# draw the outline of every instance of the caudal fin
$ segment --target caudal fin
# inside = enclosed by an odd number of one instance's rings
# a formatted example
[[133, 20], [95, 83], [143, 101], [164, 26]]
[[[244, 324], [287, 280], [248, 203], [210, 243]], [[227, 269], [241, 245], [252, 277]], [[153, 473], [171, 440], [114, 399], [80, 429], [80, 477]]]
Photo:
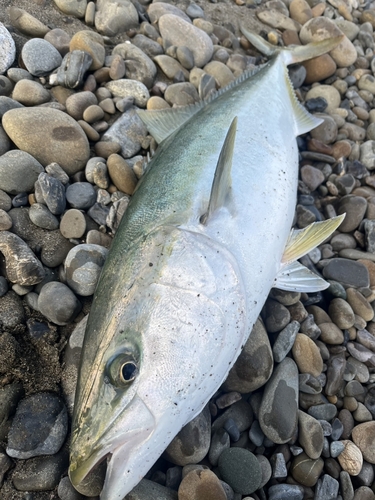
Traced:
[[333, 50], [343, 40], [344, 35], [338, 37], [327, 39], [317, 42], [310, 43], [306, 45], [298, 45], [287, 47], [281, 47], [275, 46], [269, 43], [261, 37], [249, 31], [241, 25], [240, 30], [247, 39], [255, 48], [268, 57], [272, 57], [281, 54], [285, 64], [288, 65], [302, 62], [309, 59], [317, 57]]

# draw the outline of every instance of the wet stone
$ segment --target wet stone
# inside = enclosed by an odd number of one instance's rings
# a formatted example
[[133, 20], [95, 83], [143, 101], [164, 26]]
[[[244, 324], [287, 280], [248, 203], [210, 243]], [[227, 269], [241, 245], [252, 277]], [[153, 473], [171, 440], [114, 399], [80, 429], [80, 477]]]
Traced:
[[221, 428], [223, 428], [226, 422], [230, 419], [234, 421], [237, 428], [240, 433], [245, 431], [249, 429], [253, 421], [253, 413], [250, 405], [244, 400], [241, 400], [231, 406], [221, 415], [213, 422], [212, 427], [212, 432], [214, 432]]
[[319, 394], [322, 390], [322, 386], [319, 380], [311, 375], [309, 374], [300, 374], [299, 377], [299, 391], [309, 394]]
[[188, 500], [192, 499], [197, 500], [208, 500], [212, 499], [223, 500], [227, 499], [223, 486], [217, 476], [211, 470], [193, 470], [184, 477], [178, 489], [178, 500]]
[[[210, 437], [211, 431], [210, 427], [211, 415], [207, 406], [203, 411], [183, 428], [172, 441], [164, 452], [164, 456], [173, 463], [183, 466], [187, 464], [196, 463], [200, 462], [207, 455], [210, 445]], [[191, 439], [193, 435], [195, 439]]]
[[101, 246], [97, 245], [82, 244], [76, 246], [70, 250], [65, 260], [64, 266], [66, 279], [68, 286], [76, 293], [83, 296], [89, 296], [93, 294], [95, 290], [101, 271], [108, 253], [108, 250]]
[[280, 331], [288, 325], [290, 321], [290, 314], [287, 308], [278, 302], [273, 300], [269, 299], [266, 304], [266, 309], [267, 313], [266, 320], [266, 328], [269, 333], [272, 333]]
[[325, 387], [325, 392], [327, 396], [334, 396], [339, 390], [342, 385], [343, 377], [345, 370], [346, 365], [346, 361], [344, 356], [337, 355], [332, 357], [328, 360], [327, 367], [327, 379]]
[[57, 492], [59, 499], [64, 500], [84, 500], [84, 498], [81, 494], [77, 492], [71, 483], [69, 478], [70, 477], [66, 476], [60, 480], [57, 490]]
[[297, 426], [298, 392], [298, 372], [296, 364], [289, 358], [285, 358], [275, 369], [271, 378], [267, 383], [264, 392], [259, 412], [259, 421], [264, 434], [273, 442], [281, 444], [287, 442], [292, 436]]
[[243, 393], [252, 392], [265, 384], [271, 375], [273, 367], [273, 360], [271, 348], [266, 330], [262, 322], [258, 319], [254, 326], [252, 331], [240, 355], [231, 369], [225, 382], [223, 388], [228, 391], [237, 391]]
[[66, 408], [62, 400], [56, 395], [52, 393], [39, 393], [30, 396], [22, 400], [19, 404], [9, 432], [8, 439], [7, 453], [10, 457], [25, 459], [41, 455], [52, 455], [58, 452], [64, 442], [68, 429], [68, 417]]
[[226, 449], [230, 447], [230, 438], [228, 433], [224, 429], [220, 429], [212, 435], [208, 456], [209, 461], [212, 466], [217, 466], [219, 458], [222, 452]]
[[326, 403], [319, 405], [315, 406], [311, 406], [308, 410], [308, 414], [312, 416], [317, 419], [320, 419], [329, 421], [333, 419], [336, 415], [337, 414], [337, 410], [336, 406], [330, 403]]
[[224, 452], [220, 455], [218, 467], [223, 480], [227, 482], [233, 489], [236, 493], [240, 493], [244, 495], [249, 495], [258, 489], [261, 481], [261, 471], [259, 463], [256, 457], [249, 451], [242, 448], [230, 448], [223, 451]]

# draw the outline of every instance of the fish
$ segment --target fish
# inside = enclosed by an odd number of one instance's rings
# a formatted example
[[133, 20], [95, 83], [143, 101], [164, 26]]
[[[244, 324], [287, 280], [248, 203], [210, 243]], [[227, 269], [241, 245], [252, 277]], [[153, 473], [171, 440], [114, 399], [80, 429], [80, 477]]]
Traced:
[[90, 471], [102, 461], [107, 459], [107, 470], [100, 500], [120, 500], [138, 484], [183, 426], [198, 415], [223, 382], [245, 343], [272, 287], [309, 292], [325, 289], [328, 285], [320, 276], [300, 264], [297, 260], [325, 240], [341, 223], [343, 216], [316, 223], [301, 230], [291, 230], [295, 209], [298, 178], [298, 151], [296, 137], [309, 131], [322, 122], [298, 103], [288, 75], [287, 65], [326, 53], [340, 42], [341, 38], [290, 48], [275, 47], [242, 27], [244, 34], [254, 46], [270, 57], [269, 61], [253, 71], [247, 71], [228, 87], [202, 102], [187, 107], [156, 111], [139, 111], [140, 116], [159, 145], [136, 189], [116, 234], [97, 287], [86, 327], [74, 407], [69, 474], [72, 484], [78, 489]]

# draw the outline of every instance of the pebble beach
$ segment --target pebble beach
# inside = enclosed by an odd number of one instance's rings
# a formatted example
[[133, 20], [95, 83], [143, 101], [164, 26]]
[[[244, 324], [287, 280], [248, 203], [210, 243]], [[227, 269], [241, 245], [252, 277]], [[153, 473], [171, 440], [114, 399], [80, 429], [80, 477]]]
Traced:
[[96, 284], [122, 217], [157, 145], [138, 115], [137, 109], [154, 110], [193, 104], [210, 96], [267, 60], [240, 34], [239, 23], [275, 45], [305, 44], [343, 35], [341, 43], [330, 53], [288, 69], [299, 102], [324, 122], [308, 134], [298, 138], [300, 169], [294, 227], [299, 229], [346, 212], [346, 219], [328, 240], [299, 260], [330, 283], [326, 291], [310, 294], [272, 290], [243, 350], [224, 383], [200, 415], [183, 428], [139, 485], [124, 498], [133, 500], [375, 500], [375, 2], [356, 0], [196, 0], [151, 1], [147, 0], [0, 0], [0, 500], [98, 500], [105, 474], [105, 462], [95, 469], [76, 492], [68, 477], [70, 429], [78, 367], [85, 326]]

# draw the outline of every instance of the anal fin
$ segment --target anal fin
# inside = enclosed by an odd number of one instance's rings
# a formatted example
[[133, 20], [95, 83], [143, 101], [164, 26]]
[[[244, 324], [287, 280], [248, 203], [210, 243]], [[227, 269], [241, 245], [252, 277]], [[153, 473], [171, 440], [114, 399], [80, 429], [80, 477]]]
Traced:
[[218, 161], [214, 176], [207, 212], [206, 212], [201, 216], [200, 221], [202, 224], [206, 224], [212, 214], [219, 208], [224, 205], [226, 198], [231, 186], [231, 172], [235, 139], [236, 135], [237, 117], [235, 117], [232, 122], [227, 133]]
[[323, 279], [315, 273], [311, 271], [299, 262], [292, 262], [282, 267], [275, 279], [273, 287], [288, 291], [295, 291], [309, 293], [323, 290], [329, 287], [329, 284]]

